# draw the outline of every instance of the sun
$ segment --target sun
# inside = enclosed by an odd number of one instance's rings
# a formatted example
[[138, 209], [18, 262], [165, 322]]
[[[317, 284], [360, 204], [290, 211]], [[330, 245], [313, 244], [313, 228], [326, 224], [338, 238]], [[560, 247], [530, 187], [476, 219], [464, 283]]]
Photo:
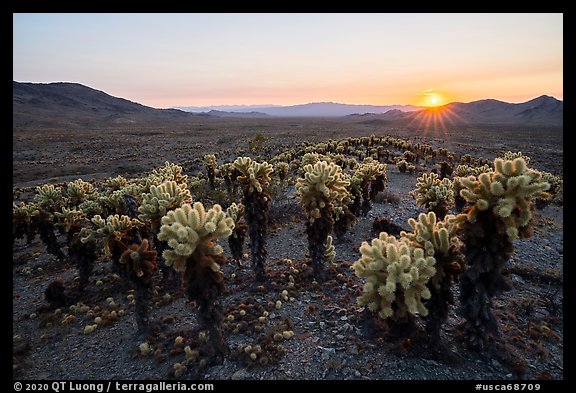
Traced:
[[437, 105], [439, 102], [439, 101], [438, 97], [434, 96], [431, 96], [430, 99], [431, 104], [433, 105]]

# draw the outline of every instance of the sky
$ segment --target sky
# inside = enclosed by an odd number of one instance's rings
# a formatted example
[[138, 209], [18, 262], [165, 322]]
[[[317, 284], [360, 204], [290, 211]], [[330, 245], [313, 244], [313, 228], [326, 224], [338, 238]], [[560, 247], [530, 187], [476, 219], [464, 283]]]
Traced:
[[523, 102], [544, 94], [563, 100], [563, 13], [431, 14], [296, 13], [292, 14], [178, 14], [46, 13], [42, 14], [16, 13], [13, 17], [13, 80], [20, 82], [75, 82], [155, 108], [220, 105], [292, 105], [313, 102], [334, 102], [354, 104], [392, 105], [404, 104], [429, 106], [491, 98], [509, 102]]

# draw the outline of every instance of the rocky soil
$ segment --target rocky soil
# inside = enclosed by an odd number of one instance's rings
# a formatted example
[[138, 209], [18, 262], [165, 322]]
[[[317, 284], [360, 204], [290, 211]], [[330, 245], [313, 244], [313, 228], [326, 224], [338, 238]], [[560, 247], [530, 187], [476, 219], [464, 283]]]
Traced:
[[[226, 292], [222, 299], [226, 316], [224, 332], [230, 352], [221, 362], [215, 362], [204, 355], [195, 304], [189, 302], [179, 287], [165, 284], [160, 273], [156, 279], [157, 291], [150, 308], [151, 332], [138, 335], [134, 311], [133, 290], [110, 270], [110, 261], [101, 257], [84, 292], [73, 303], [57, 310], [48, 308], [43, 294], [47, 284], [61, 279], [68, 291], [72, 291], [78, 278], [76, 268], [49, 255], [38, 237], [29, 244], [17, 240], [13, 247], [13, 378], [30, 380], [111, 380], [174, 379], [174, 364], [185, 360], [184, 347], [199, 348], [199, 358], [181, 377], [187, 379], [228, 380], [564, 380], [563, 334], [563, 207], [552, 204], [535, 212], [533, 238], [514, 242], [515, 251], [504, 273], [513, 285], [511, 290], [495, 298], [493, 307], [502, 335], [492, 338], [486, 350], [480, 354], [468, 349], [462, 336], [462, 319], [457, 312], [457, 300], [442, 331], [442, 351], [430, 351], [422, 333], [410, 338], [393, 336], [384, 323], [355, 303], [363, 284], [349, 267], [359, 258], [360, 244], [377, 236], [371, 227], [375, 218], [386, 217], [407, 230], [407, 220], [423, 211], [408, 193], [413, 188], [418, 174], [399, 173], [396, 167], [389, 165], [387, 189], [370, 211], [336, 244], [336, 262], [327, 269], [327, 280], [315, 282], [310, 275], [303, 213], [293, 198], [282, 198], [274, 202], [270, 212], [271, 222], [268, 240], [267, 281], [263, 286], [255, 284], [247, 243], [242, 264], [230, 262], [224, 267]], [[80, 140], [70, 140], [76, 150], [51, 151], [53, 163], [46, 166], [34, 161], [39, 170], [37, 176], [20, 161], [13, 171], [20, 180], [13, 185], [29, 186], [45, 180], [66, 181], [66, 177], [54, 178], [49, 166], [62, 166], [71, 154], [80, 159], [78, 168], [86, 166], [81, 176], [87, 179], [92, 172], [107, 176], [118, 173], [111, 161], [106, 167], [95, 151], [82, 152]], [[556, 144], [532, 146], [529, 153], [539, 169], [562, 173], [562, 148]], [[486, 158], [510, 149], [486, 143], [481, 146], [465, 142], [463, 136], [447, 148]], [[20, 134], [15, 140], [14, 157], [23, 160], [32, 140], [29, 134]], [[92, 333], [84, 334], [85, 326], [115, 310], [118, 319], [106, 319]], [[247, 345], [262, 347], [257, 361], [251, 360], [244, 350]], [[152, 351], [144, 356], [139, 347], [145, 341]], [[288, 338], [274, 335], [289, 330], [295, 334]], [[81, 162], [84, 156], [94, 157], [90, 164]], [[64, 172], [62, 176], [78, 177], [76, 172]], [[223, 241], [225, 255], [230, 256], [228, 245]], [[459, 289], [457, 283], [453, 288], [457, 299]], [[183, 340], [178, 344], [174, 343], [179, 335]]]

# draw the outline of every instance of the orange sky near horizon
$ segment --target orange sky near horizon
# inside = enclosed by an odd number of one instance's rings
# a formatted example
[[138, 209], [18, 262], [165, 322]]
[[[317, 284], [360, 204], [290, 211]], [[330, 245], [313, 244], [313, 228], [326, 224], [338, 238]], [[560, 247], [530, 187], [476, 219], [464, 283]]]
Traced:
[[21, 82], [75, 82], [152, 107], [228, 105], [290, 105], [326, 101], [353, 104], [391, 105], [404, 104], [429, 106], [491, 98], [509, 102], [523, 102], [544, 94], [563, 100], [563, 14], [375, 14], [13, 14], [13, 80]]

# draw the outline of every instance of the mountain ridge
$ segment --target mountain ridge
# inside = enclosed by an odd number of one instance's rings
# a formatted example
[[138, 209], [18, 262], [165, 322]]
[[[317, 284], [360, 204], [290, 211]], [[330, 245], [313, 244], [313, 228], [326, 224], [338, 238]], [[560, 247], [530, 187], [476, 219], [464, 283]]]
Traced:
[[174, 108], [193, 113], [206, 112], [213, 110], [237, 113], [258, 112], [269, 116], [290, 117], [312, 117], [316, 116], [321, 117], [338, 117], [361, 113], [384, 113], [391, 110], [396, 110], [411, 111], [423, 109], [423, 107], [408, 105], [381, 105], [359, 104], [351, 104], [339, 103], [327, 101], [281, 106], [283, 105], [270, 105], [266, 106], [250, 105], [245, 106], [239, 105], [206, 106], [176, 107]]
[[488, 125], [518, 125], [563, 126], [563, 101], [547, 95], [543, 95], [521, 103], [509, 103], [494, 99], [483, 99], [467, 103], [455, 102], [436, 107], [430, 107], [419, 111], [407, 112], [392, 111], [382, 114], [352, 115], [348, 118], [356, 118], [371, 124], [393, 124], [397, 125], [416, 124], [425, 124], [432, 121], [441, 122], [445, 125], [483, 124]]
[[[206, 112], [191, 113], [176, 108], [158, 109], [122, 98], [112, 96], [102, 91], [75, 82], [34, 83], [13, 81], [13, 128], [36, 127], [79, 127], [97, 124], [133, 124], [168, 123], [174, 121], [184, 122], [199, 117], [228, 117], [265, 118], [270, 116], [283, 117], [299, 116], [330, 117], [345, 117], [352, 120], [374, 124], [385, 124], [404, 125], [417, 124], [429, 118], [438, 118], [439, 114], [450, 124], [519, 124], [563, 126], [563, 102], [551, 96], [543, 95], [522, 103], [509, 103], [493, 99], [476, 100], [468, 103], [454, 102], [438, 107], [422, 108], [408, 105], [393, 105], [383, 106], [319, 102], [290, 106], [292, 115], [286, 116], [286, 107], [278, 106], [268, 107], [271, 113], [259, 112], [254, 105], [244, 106], [245, 112], [211, 110]], [[357, 112], [352, 114], [342, 115], [343, 111], [350, 111], [352, 107]], [[369, 109], [377, 109], [386, 112], [372, 113]]]

